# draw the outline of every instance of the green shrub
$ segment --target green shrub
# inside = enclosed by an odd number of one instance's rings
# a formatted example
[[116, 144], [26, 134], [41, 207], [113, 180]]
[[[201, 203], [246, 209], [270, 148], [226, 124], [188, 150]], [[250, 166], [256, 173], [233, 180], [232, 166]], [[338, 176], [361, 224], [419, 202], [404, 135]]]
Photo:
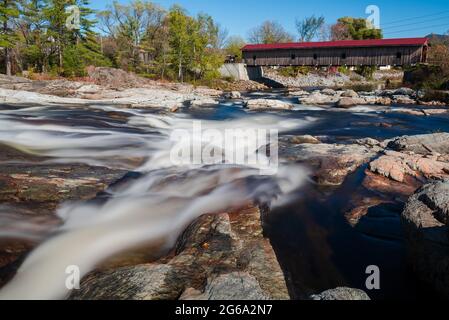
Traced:
[[377, 68], [376, 66], [360, 66], [356, 68], [355, 72], [369, 80], [371, 80], [373, 79], [373, 75]]
[[310, 73], [311, 69], [310, 67], [302, 66], [289, 66], [287, 67], [283, 67], [278, 70], [278, 72], [281, 76], [288, 77], [297, 77], [300, 75], [306, 75]]
[[350, 69], [346, 66], [339, 66], [337, 70], [340, 73], [345, 75], [349, 75], [351, 73]]
[[415, 66], [407, 68], [404, 74], [404, 84], [412, 87], [416, 89], [443, 90], [444, 90], [446, 86], [449, 81], [449, 77], [440, 66], [420, 64]]

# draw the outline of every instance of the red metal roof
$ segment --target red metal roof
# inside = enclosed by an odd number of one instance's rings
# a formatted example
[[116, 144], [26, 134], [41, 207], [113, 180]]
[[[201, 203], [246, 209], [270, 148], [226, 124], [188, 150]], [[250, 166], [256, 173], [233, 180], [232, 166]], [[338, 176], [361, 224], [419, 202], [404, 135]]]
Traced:
[[402, 38], [400, 39], [384, 39], [362, 40], [345, 40], [339, 41], [317, 42], [288, 43], [266, 44], [259, 44], [247, 45], [241, 49], [244, 51], [256, 51], [265, 50], [288, 49], [296, 49], [319, 48], [329, 48], [352, 47], [365, 47], [388, 46], [422, 46], [428, 43], [428, 38]]

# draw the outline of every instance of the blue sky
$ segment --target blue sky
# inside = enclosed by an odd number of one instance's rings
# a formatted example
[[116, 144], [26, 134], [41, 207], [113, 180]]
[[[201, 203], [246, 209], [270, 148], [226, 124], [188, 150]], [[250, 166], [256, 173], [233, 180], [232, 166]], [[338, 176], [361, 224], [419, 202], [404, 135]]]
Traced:
[[[437, 33], [446, 33], [449, 29], [449, 0], [374, 0], [368, 1], [358, 0], [238, 0], [157, 0], [155, 2], [167, 8], [176, 3], [182, 5], [191, 14], [202, 12], [210, 14], [218, 22], [229, 30], [230, 35], [239, 35], [246, 38], [250, 29], [266, 20], [275, 20], [279, 22], [290, 32], [295, 34], [295, 18], [302, 18], [312, 15], [324, 15], [328, 24], [343, 16], [366, 17], [365, 8], [369, 5], [377, 5], [380, 9], [380, 23], [386, 38], [413, 37], [423, 36], [432, 32]], [[91, 0], [92, 6], [96, 9], [104, 9], [110, 1], [106, 0]], [[127, 0], [119, 0], [124, 4]]]

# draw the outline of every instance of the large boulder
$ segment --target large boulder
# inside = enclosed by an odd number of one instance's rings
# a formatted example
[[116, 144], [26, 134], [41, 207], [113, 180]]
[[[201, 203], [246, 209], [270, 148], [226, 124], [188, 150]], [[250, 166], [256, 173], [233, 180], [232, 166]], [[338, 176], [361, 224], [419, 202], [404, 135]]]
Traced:
[[337, 102], [336, 106], [340, 108], [346, 108], [355, 106], [359, 105], [363, 105], [367, 104], [365, 99], [363, 98], [357, 97], [353, 98], [349, 97], [343, 97]]
[[359, 94], [353, 90], [349, 89], [350, 90], [346, 90], [340, 95], [343, 97], [355, 98], [359, 97]]
[[357, 300], [364, 301], [371, 300], [367, 294], [363, 290], [351, 288], [343, 287], [339, 287], [339, 288], [327, 290], [319, 294], [313, 295], [311, 297], [312, 300], [335, 300], [350, 301]]
[[432, 287], [446, 299], [449, 297], [449, 180], [443, 180], [430, 183], [426, 185], [415, 193], [409, 200], [402, 214], [402, 218], [408, 251], [411, 263], [415, 272], [420, 279]]

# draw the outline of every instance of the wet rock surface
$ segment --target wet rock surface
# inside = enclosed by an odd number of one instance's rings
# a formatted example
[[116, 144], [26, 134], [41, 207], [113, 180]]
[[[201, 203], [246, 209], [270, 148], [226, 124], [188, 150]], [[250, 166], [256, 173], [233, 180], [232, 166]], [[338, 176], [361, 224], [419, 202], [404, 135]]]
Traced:
[[[254, 206], [234, 212], [203, 216], [190, 225], [178, 241], [176, 248], [172, 254], [153, 263], [104, 271], [98, 271], [85, 277], [81, 284], [81, 290], [73, 293], [72, 299], [180, 299], [254, 299], [290, 299], [283, 274], [269, 240], [263, 236], [260, 210]], [[120, 289], [116, 291], [116, 283], [120, 283]]]

